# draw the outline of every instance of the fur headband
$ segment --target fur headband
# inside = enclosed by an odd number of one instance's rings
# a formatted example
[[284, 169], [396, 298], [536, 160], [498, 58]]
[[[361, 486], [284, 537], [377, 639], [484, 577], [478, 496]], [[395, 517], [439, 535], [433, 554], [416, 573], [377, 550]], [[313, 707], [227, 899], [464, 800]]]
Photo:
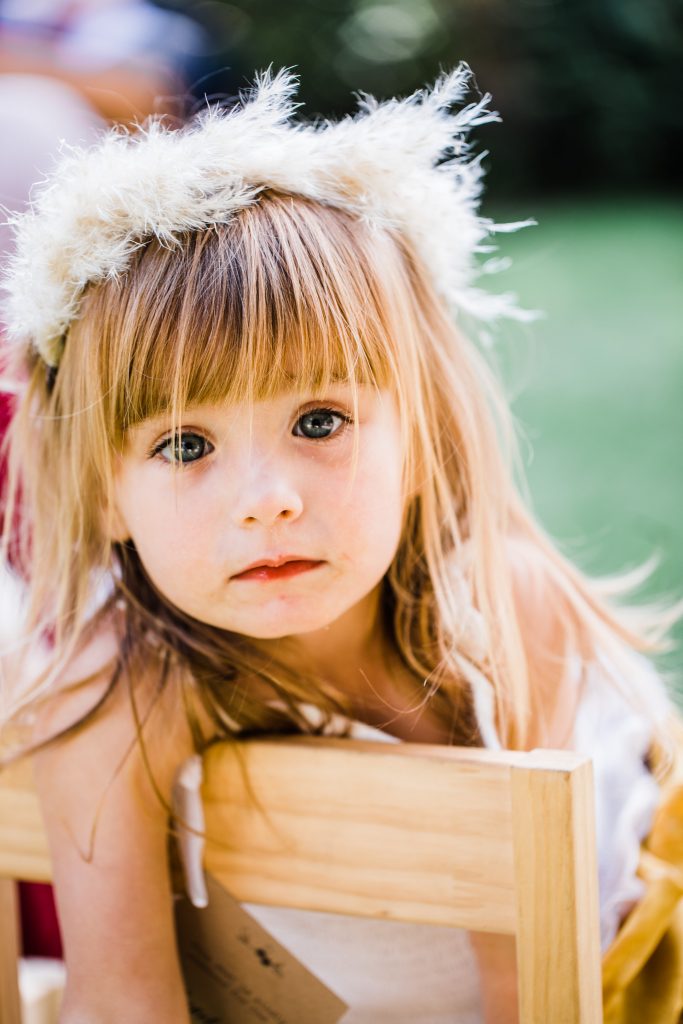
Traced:
[[452, 111], [463, 99], [472, 76], [467, 65], [461, 65], [432, 86], [405, 99], [379, 103], [370, 96], [360, 96], [358, 113], [334, 123], [295, 124], [297, 78], [288, 70], [261, 74], [240, 107], [227, 110], [210, 109], [182, 129], [173, 130], [157, 120], [131, 134], [115, 128], [90, 150], [69, 149], [50, 177], [35, 190], [31, 210], [15, 219], [16, 248], [5, 283], [4, 317], [10, 338], [35, 348], [49, 366], [57, 367], [68, 326], [77, 315], [86, 285], [124, 274], [133, 252], [153, 237], [170, 246], [180, 233], [227, 221], [237, 211], [256, 201], [261, 190], [271, 188], [347, 209], [371, 221], [397, 229], [410, 241], [454, 314], [462, 312], [487, 321], [502, 315], [528, 321], [535, 314], [519, 309], [512, 294], [489, 294], [474, 284], [480, 273], [498, 269], [499, 260], [477, 265], [477, 254], [493, 251], [486, 241], [491, 232], [513, 230], [532, 222], [498, 225], [477, 215], [482, 173], [479, 158], [470, 158], [466, 137], [471, 128], [500, 118], [487, 108], [490, 97]]

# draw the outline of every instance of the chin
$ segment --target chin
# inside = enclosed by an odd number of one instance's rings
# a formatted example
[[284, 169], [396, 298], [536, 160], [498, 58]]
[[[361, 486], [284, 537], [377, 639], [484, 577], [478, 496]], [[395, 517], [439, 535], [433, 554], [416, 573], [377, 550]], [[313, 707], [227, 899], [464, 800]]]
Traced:
[[256, 639], [265, 640], [273, 640], [305, 634], [328, 628], [339, 618], [343, 611], [336, 611], [326, 614], [320, 609], [316, 609], [309, 614], [275, 614], [271, 616], [264, 615], [251, 617], [238, 623], [234, 622], [223, 627], [233, 632]]

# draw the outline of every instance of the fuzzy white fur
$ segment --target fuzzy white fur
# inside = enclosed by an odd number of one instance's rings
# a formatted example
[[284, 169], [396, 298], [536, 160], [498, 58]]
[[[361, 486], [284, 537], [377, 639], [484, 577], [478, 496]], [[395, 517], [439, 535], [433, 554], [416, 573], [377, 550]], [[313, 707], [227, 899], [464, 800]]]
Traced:
[[5, 321], [11, 338], [33, 345], [49, 365], [58, 365], [64, 333], [77, 314], [85, 285], [123, 273], [134, 250], [154, 236], [171, 246], [178, 233], [226, 221], [237, 211], [256, 200], [261, 189], [272, 188], [349, 209], [373, 223], [395, 227], [409, 239], [455, 314], [461, 311], [486, 321], [502, 315], [528, 320], [533, 314], [519, 309], [512, 294], [488, 294], [473, 284], [480, 272], [475, 254], [492, 250], [484, 241], [496, 230], [511, 230], [523, 224], [499, 226], [477, 214], [481, 183], [480, 159], [470, 158], [465, 138], [472, 127], [499, 119], [487, 106], [490, 96], [451, 112], [463, 100], [472, 74], [465, 64], [409, 98], [379, 103], [370, 96], [361, 96], [358, 113], [334, 123], [304, 124], [293, 122], [297, 79], [289, 70], [261, 74], [242, 106], [224, 112], [213, 107], [184, 129], [173, 130], [156, 121], [133, 134], [114, 129], [91, 150], [70, 149], [49, 179], [35, 190], [32, 209], [15, 220], [16, 250], [6, 281]]

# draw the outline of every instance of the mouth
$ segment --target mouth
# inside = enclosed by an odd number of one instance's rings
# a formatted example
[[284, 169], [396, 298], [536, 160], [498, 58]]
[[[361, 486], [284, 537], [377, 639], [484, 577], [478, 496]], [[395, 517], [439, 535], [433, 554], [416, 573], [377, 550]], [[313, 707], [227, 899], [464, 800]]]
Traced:
[[232, 581], [259, 581], [264, 582], [280, 580], [311, 571], [323, 565], [324, 561], [307, 559], [296, 556], [284, 556], [274, 559], [268, 559], [251, 565], [241, 572], [231, 577]]

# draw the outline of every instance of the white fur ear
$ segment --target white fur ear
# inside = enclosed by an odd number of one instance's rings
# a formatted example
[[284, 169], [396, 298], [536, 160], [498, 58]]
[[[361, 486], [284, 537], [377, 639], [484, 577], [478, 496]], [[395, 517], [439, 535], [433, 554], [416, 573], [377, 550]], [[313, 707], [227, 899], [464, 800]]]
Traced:
[[[90, 150], [69, 149], [49, 179], [34, 190], [31, 210], [15, 219], [16, 245], [6, 282], [5, 320], [10, 337], [35, 348], [50, 367], [58, 365], [66, 331], [78, 313], [86, 284], [121, 275], [140, 246], [154, 237], [171, 247], [180, 233], [227, 222], [235, 213], [257, 201], [261, 190], [271, 188], [350, 210], [365, 219], [401, 232], [421, 259], [436, 288], [456, 315], [465, 313], [487, 321], [502, 315], [528, 321], [535, 315], [518, 307], [513, 295], [487, 292], [476, 285], [483, 272], [477, 256], [491, 251], [490, 237], [495, 231], [512, 230], [531, 222], [497, 225], [479, 214], [482, 171], [480, 158], [472, 156], [467, 138], [472, 128], [500, 118], [488, 108], [489, 95], [463, 106], [471, 80], [470, 69], [463, 63], [432, 86], [401, 100], [379, 101], [363, 96], [358, 114], [333, 122], [302, 123], [294, 120], [297, 78], [288, 70], [260, 75], [241, 107], [226, 111], [212, 108], [178, 131], [156, 120], [132, 134], [116, 128]], [[487, 272], [498, 268], [489, 260]]]

